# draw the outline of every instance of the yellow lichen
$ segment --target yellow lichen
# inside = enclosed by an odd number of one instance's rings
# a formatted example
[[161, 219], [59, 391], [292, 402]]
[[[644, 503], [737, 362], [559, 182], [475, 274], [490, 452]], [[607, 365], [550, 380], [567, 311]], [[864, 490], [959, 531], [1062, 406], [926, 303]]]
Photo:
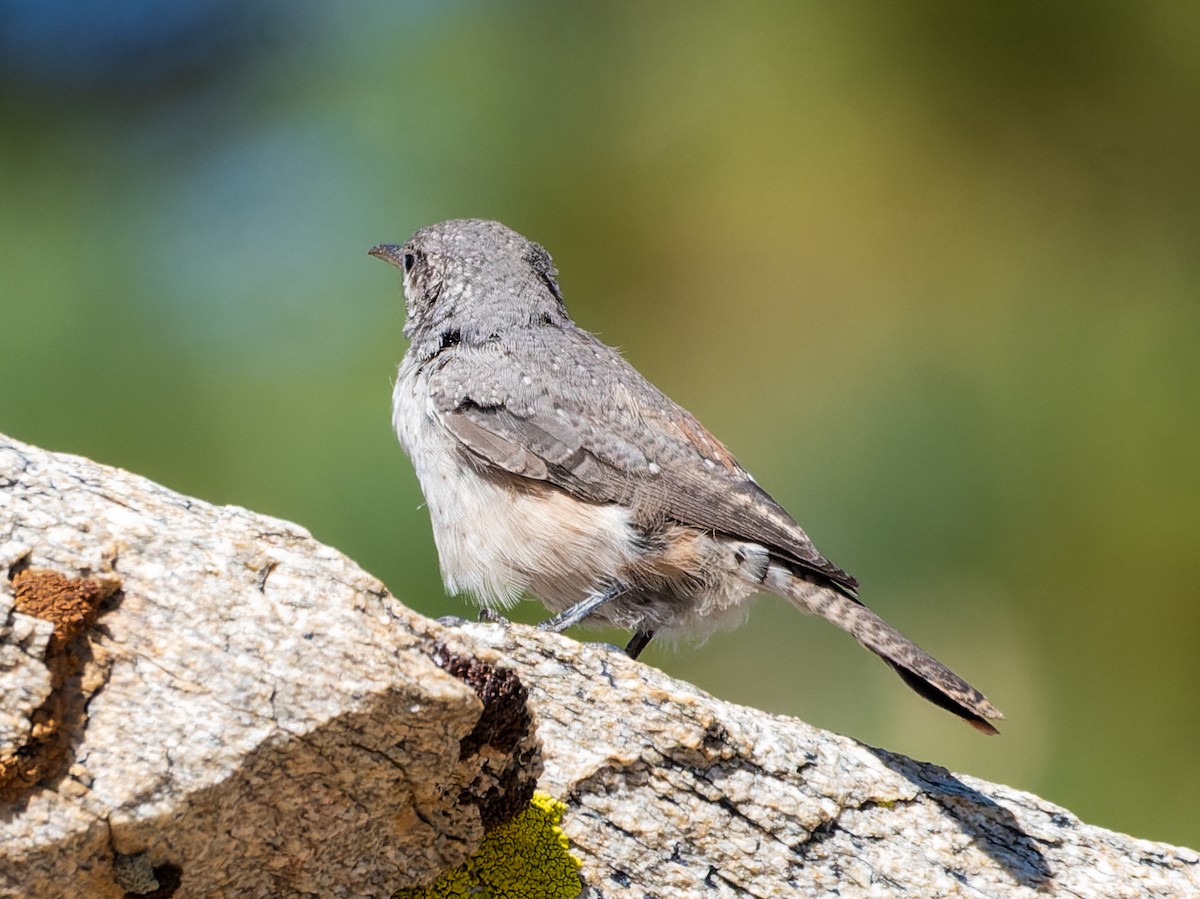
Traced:
[[575, 899], [583, 889], [578, 874], [580, 862], [570, 854], [567, 838], [559, 826], [566, 805], [544, 793], [535, 792], [530, 805], [506, 824], [494, 829], [486, 835], [478, 851], [460, 867], [443, 875], [428, 887], [399, 890], [393, 899], [452, 899], [457, 896], [475, 899]]

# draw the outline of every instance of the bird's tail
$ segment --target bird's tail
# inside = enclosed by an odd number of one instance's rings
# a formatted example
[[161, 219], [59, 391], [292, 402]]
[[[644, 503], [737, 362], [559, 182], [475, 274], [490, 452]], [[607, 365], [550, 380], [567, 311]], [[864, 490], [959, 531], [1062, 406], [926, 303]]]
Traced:
[[786, 597], [801, 611], [820, 615], [852, 635], [861, 644], [888, 663], [912, 689], [929, 701], [961, 717], [978, 730], [986, 734], [999, 733], [988, 719], [999, 720], [1004, 716], [983, 694], [901, 634], [854, 597], [832, 586], [827, 586], [803, 579], [781, 566], [773, 563], [765, 583], [768, 587]]

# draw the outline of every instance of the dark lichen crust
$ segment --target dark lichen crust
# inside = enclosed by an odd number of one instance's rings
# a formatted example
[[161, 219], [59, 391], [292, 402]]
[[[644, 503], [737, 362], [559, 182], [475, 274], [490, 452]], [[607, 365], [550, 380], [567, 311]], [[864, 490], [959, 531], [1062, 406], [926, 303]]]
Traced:
[[469, 656], [456, 655], [439, 643], [431, 656], [439, 667], [470, 686], [483, 704], [481, 715], [472, 731], [461, 740], [460, 760], [466, 762], [478, 757], [482, 762], [480, 773], [462, 792], [460, 800], [477, 805], [485, 831], [490, 831], [503, 824], [528, 807], [542, 766], [540, 744], [528, 705], [528, 693], [515, 672]]

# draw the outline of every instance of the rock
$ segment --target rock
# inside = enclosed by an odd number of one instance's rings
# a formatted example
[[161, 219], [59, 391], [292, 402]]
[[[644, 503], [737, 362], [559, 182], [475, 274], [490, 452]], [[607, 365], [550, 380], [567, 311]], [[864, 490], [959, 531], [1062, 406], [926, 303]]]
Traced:
[[[584, 894], [591, 897], [798, 896], [1200, 896], [1200, 857], [1194, 852], [1095, 828], [1036, 796], [918, 762], [789, 719], [725, 703], [608, 648], [518, 626], [430, 622], [406, 609], [374, 579], [295, 525], [186, 498], [129, 473], [0, 439], [0, 896], [381, 896], [438, 881], [461, 887], [524, 876], [526, 896], [569, 896], [577, 860]], [[572, 853], [544, 883], [528, 860], [505, 856], [509, 843]], [[535, 781], [545, 796], [529, 806]], [[518, 841], [504, 829], [519, 820]]]
[[379, 582], [293, 524], [184, 497], [131, 474], [67, 455], [51, 455], [0, 437], [0, 610], [0, 697], [1, 895], [104, 897], [145, 891], [156, 871], [178, 869], [179, 896], [387, 896], [398, 887], [423, 883], [464, 860], [478, 846], [486, 826], [526, 806], [541, 764], [523, 696], [489, 697], [492, 707], [519, 717], [499, 748], [478, 739], [464, 748], [486, 708], [475, 692], [489, 679], [490, 667], [474, 660], [470, 685], [439, 667], [426, 623], [390, 597]]

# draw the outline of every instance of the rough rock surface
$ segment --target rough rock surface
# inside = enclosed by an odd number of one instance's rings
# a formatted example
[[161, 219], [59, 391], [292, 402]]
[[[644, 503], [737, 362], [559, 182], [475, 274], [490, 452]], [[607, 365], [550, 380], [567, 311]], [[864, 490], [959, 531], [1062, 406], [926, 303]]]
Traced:
[[526, 630], [474, 623], [463, 628], [462, 645], [482, 654], [485, 645], [513, 664], [528, 685], [547, 765], [538, 788], [567, 801], [563, 826], [594, 897], [787, 896], [1200, 897], [1200, 856], [1190, 850], [1141, 840], [1084, 824], [1068, 811], [1030, 794], [915, 761], [790, 719], [723, 702], [612, 651], [554, 636], [530, 640]]
[[526, 804], [541, 766], [522, 692], [506, 715], [503, 701], [489, 704], [491, 720], [525, 716], [497, 739], [477, 731], [490, 669], [473, 659], [471, 684], [441, 669], [455, 659], [412, 630], [417, 618], [351, 562], [291, 524], [182, 497], [144, 479], [72, 456], [49, 454], [0, 437], [0, 891], [0, 895], [106, 897], [159, 890], [178, 880], [177, 896], [389, 895], [395, 888], [427, 881], [475, 851], [488, 819], [501, 819]]
[[377, 896], [427, 881], [475, 852], [484, 831], [525, 804], [533, 784], [568, 806], [562, 823], [590, 897], [795, 896], [1200, 896], [1200, 856], [1093, 827], [1035, 796], [917, 762], [784, 718], [721, 702], [613, 650], [519, 627], [483, 623], [448, 628], [408, 612], [368, 575], [294, 525], [182, 497], [143, 479], [72, 456], [49, 454], [0, 436], [0, 787], [0, 896]]

